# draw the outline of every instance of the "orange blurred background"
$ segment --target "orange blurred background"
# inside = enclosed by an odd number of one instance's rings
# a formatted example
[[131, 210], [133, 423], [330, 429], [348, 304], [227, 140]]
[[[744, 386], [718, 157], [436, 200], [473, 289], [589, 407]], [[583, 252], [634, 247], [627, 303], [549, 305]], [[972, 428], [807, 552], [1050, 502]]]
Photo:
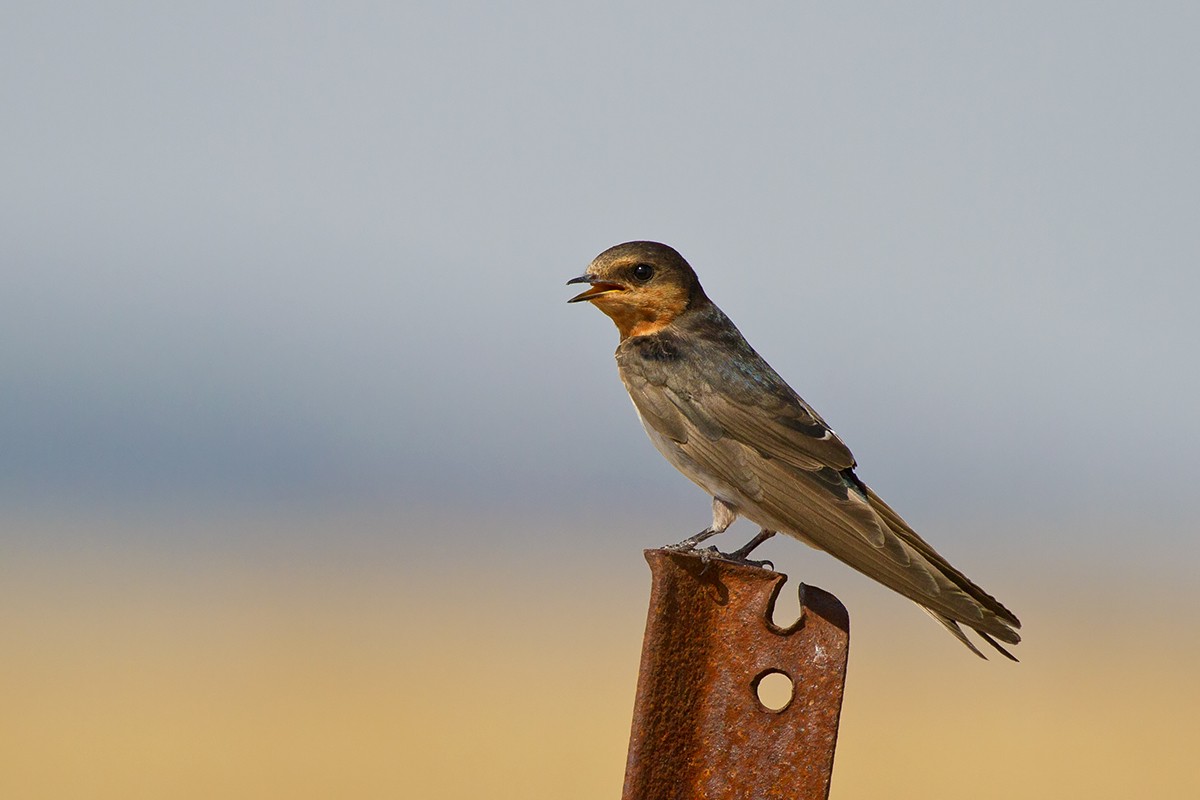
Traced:
[[[620, 790], [650, 577], [638, 550], [596, 547], [604, 526], [546, 524], [541, 555], [494, 546], [467, 559], [393, 535], [396, 515], [382, 514], [222, 516], [187, 521], [142, 514], [49, 518], [6, 521], [23, 527], [25, 544], [5, 557], [0, 592], [1, 659], [0, 796], [27, 798], [242, 797], [615, 798]], [[1184, 586], [1046, 563], [1029, 572], [987, 575], [1027, 623], [1020, 664], [975, 659], [911, 605], [789, 541], [769, 552], [793, 569], [818, 573], [852, 610], [851, 660], [832, 797], [1108, 798], [1197, 796], [1200, 776], [1193, 758], [1200, 664], [1194, 597]], [[132, 545], [172, 528], [209, 529], [239, 544], [168, 557], [158, 548]], [[487, 519], [423, 522], [422, 534], [444, 544]], [[786, 588], [779, 618], [795, 613], [795, 590]]]

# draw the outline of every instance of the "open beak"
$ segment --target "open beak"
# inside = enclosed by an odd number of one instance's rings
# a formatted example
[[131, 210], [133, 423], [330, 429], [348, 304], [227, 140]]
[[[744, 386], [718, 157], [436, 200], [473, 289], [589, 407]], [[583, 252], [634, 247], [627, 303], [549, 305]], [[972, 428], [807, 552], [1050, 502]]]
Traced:
[[566, 301], [572, 303], [582, 301], [589, 301], [612, 292], [624, 291], [626, 287], [613, 283], [600, 281], [596, 276], [585, 274], [567, 281], [567, 285], [585, 283], [591, 284], [590, 288]]

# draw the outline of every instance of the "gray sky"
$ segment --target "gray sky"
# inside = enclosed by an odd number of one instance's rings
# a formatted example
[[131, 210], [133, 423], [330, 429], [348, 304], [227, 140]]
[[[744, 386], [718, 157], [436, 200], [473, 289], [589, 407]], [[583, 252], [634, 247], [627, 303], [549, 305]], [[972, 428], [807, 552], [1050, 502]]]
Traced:
[[574, 503], [685, 507], [703, 524], [704, 499], [646, 443], [610, 362], [617, 332], [596, 310], [567, 305], [564, 282], [609, 244], [645, 237], [676, 245], [752, 343], [849, 441], [865, 478], [904, 511], [1126, 520], [1196, 518], [1200, 226], [1200, 8], [1193, 4], [762, 4], [734, 9], [678, 4], [338, 4], [325, 10], [285, 3], [37, 5], [7, 9], [0, 35], [0, 376], [0, 477], [6, 502], [176, 497], [245, 502], [322, 498], [562, 510]]

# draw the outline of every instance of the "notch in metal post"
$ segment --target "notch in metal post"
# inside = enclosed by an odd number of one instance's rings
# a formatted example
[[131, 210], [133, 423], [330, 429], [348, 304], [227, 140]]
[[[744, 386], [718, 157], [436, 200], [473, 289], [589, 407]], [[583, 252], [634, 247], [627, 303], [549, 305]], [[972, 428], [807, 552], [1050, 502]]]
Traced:
[[[787, 577], [771, 571], [693, 553], [658, 549], [645, 551], [653, 578], [622, 800], [762, 800], [769, 798], [824, 800], [828, 797], [848, 657], [849, 623], [847, 610], [831, 593], [800, 584], [801, 618], [785, 630], [770, 621], [774, 603]], [[756, 690], [764, 675], [779, 671], [792, 681], [792, 698], [777, 711], [763, 705]]]

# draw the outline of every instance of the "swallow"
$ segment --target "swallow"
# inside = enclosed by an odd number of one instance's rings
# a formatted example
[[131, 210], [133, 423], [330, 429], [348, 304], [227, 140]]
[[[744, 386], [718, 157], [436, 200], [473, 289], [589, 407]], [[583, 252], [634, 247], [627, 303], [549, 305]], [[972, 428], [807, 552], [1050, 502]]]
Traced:
[[760, 533], [729, 557], [742, 561], [760, 543], [780, 531], [829, 554], [918, 604], [975, 654], [985, 657], [963, 632], [964, 625], [1005, 656], [1017, 660], [1000, 642], [1015, 646], [1020, 640], [1018, 618], [939, 554], [855, 474], [857, 463], [845, 443], [745, 340], [735, 325], [706, 295], [689, 263], [674, 248], [655, 242], [637, 241], [616, 245], [597, 256], [582, 275], [566, 282], [590, 286], [567, 302], [589, 302], [613, 320], [621, 336], [615, 355], [620, 375], [651, 442], [674, 467], [712, 496], [712, 525], [673, 547], [687, 550], [724, 531], [741, 515], [760, 527]]

